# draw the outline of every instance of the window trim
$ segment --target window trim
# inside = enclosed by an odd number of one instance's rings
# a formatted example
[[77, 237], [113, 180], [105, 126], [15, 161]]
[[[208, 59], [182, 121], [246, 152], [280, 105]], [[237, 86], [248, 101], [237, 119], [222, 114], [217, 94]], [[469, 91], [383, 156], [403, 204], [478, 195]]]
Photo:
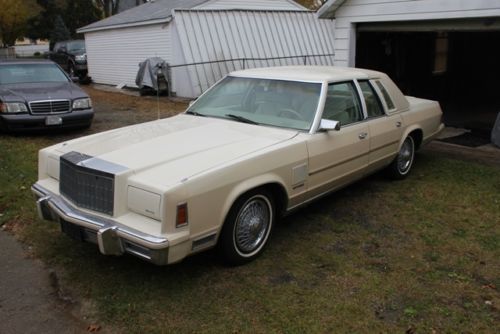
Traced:
[[[386, 109], [379, 95], [379, 93], [376, 88], [372, 81], [375, 81], [371, 79], [362, 79], [357, 81], [360, 87], [360, 93], [359, 93], [363, 98], [364, 103], [365, 107], [365, 111], [366, 119], [369, 120], [375, 119], [388, 116]], [[365, 98], [360, 84], [360, 83], [365, 82], [366, 82], [371, 88], [376, 100], [379, 107], [382, 112], [382, 114], [381, 115], [373, 116], [369, 116]]]
[[[373, 79], [372, 81], [376, 84], [374, 85], [373, 85], [376, 90], [378, 94], [380, 99], [383, 103], [386, 114], [389, 114], [394, 112], [397, 111], [397, 107], [392, 97], [389, 93], [386, 87], [381, 80], [382, 79]], [[380, 88], [380, 86], [386, 91], [387, 95], [391, 102], [394, 107], [390, 109], [385, 98], [385, 96]]]

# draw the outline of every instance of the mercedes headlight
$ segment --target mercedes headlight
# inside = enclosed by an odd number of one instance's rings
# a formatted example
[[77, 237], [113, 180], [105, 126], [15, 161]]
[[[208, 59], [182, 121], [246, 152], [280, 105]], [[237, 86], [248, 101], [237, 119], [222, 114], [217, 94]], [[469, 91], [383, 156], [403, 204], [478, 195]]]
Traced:
[[25, 103], [16, 102], [12, 102], [4, 103], [0, 102], [0, 111], [4, 113], [20, 113], [29, 112]]
[[76, 55], [75, 58], [76, 61], [86, 61], [87, 56], [85, 55], [87, 54], [82, 54], [84, 55]]
[[72, 109], [75, 110], [84, 109], [88, 109], [92, 107], [92, 103], [90, 98], [83, 98], [81, 99], [77, 99], [73, 101], [73, 104]]

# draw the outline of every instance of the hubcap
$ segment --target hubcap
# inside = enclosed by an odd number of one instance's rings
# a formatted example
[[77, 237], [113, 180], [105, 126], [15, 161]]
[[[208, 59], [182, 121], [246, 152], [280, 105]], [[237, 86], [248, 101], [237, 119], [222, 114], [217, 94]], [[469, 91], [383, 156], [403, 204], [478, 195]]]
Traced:
[[407, 138], [404, 142], [398, 155], [398, 168], [401, 173], [404, 174], [410, 169], [413, 159], [413, 142], [411, 138]]
[[260, 247], [267, 236], [271, 218], [270, 205], [267, 199], [262, 196], [256, 196], [249, 200], [240, 211], [236, 221], [234, 235], [237, 248], [244, 253], [251, 253]]

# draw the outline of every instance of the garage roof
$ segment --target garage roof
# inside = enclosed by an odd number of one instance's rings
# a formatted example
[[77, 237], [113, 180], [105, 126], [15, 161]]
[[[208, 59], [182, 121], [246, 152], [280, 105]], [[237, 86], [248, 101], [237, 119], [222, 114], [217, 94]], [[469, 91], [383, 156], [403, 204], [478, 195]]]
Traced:
[[154, 1], [150, 1], [144, 4], [130, 9], [118, 14], [83, 27], [77, 30], [78, 33], [81, 33], [93, 31], [139, 25], [168, 22], [171, 20], [173, 9], [190, 9], [208, 1], [209, 0], [156, 0]]

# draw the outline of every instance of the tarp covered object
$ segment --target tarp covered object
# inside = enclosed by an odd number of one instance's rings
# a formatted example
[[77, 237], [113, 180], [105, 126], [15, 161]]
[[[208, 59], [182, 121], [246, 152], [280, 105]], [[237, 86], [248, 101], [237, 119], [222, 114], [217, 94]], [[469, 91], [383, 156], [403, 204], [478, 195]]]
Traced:
[[141, 89], [145, 87], [154, 88], [152, 89], [158, 90], [158, 74], [162, 73], [166, 81], [168, 77], [167, 74], [167, 63], [162, 58], [156, 57], [152, 57], [154, 58], [149, 58], [139, 64], [139, 69], [136, 78], [136, 85]]
[[494, 126], [492, 131], [491, 138], [492, 143], [497, 146], [500, 147], [500, 112], [499, 112]]

